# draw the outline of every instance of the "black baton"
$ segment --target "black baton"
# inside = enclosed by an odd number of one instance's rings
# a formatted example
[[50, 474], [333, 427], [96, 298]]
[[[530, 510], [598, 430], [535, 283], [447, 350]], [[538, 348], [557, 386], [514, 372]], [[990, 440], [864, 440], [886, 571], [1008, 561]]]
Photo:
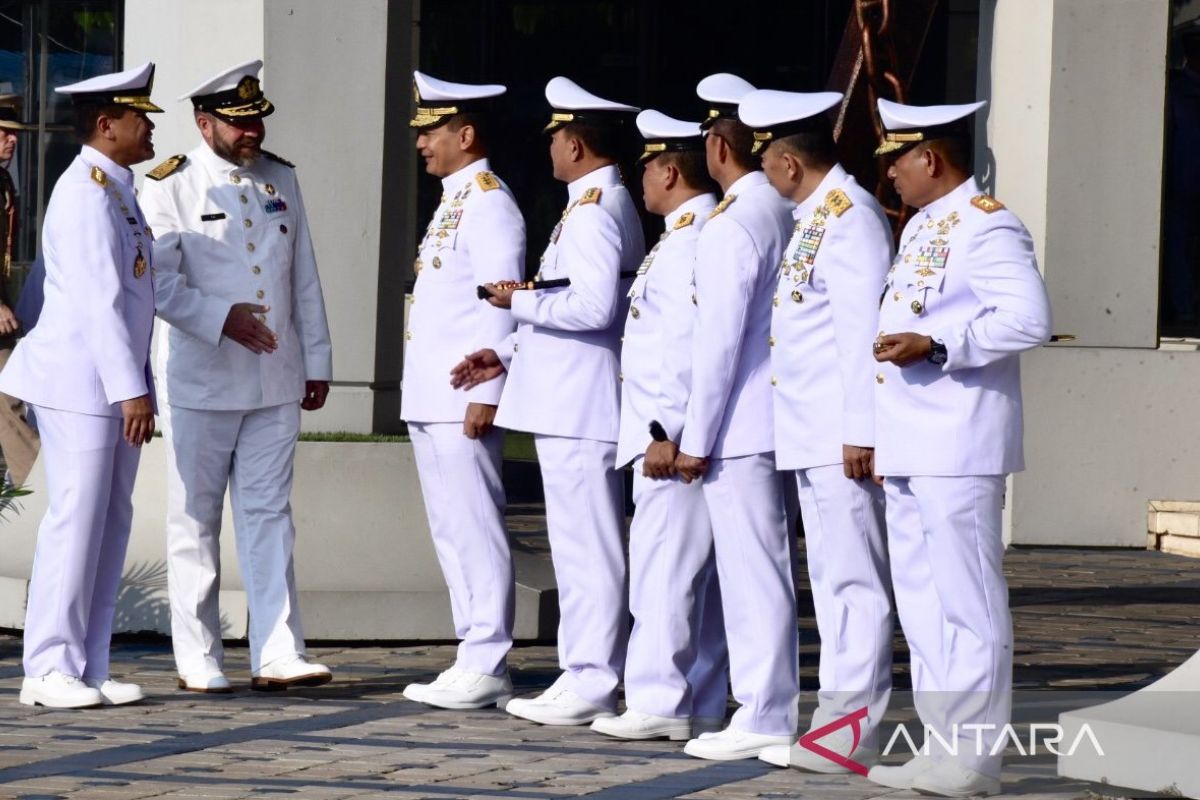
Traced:
[[[519, 288], [527, 290], [534, 290], [556, 288], [567, 286], [571, 283], [570, 278], [553, 279], [532, 281], [525, 281]], [[477, 295], [480, 300], [484, 300], [491, 296], [490, 292], [482, 284], [477, 287]], [[623, 280], [636, 277], [637, 270], [619, 272], [619, 279]]]

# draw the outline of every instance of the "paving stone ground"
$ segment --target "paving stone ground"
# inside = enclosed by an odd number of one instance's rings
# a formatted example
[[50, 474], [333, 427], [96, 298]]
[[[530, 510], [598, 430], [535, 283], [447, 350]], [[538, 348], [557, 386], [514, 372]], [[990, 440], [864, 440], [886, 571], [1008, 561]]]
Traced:
[[[543, 728], [496, 711], [458, 712], [435, 710], [405, 700], [400, 693], [408, 681], [430, 679], [454, 658], [452, 644], [346, 646], [319, 642], [311, 653], [336, 669], [334, 684], [273, 695], [248, 691], [248, 654], [244, 647], [229, 647], [226, 665], [239, 690], [231, 695], [197, 695], [177, 691], [169, 643], [161, 639], [121, 639], [113, 651], [113, 674], [142, 683], [150, 698], [137, 706], [71, 712], [28, 708], [16, 703], [21, 677], [19, 635], [0, 635], [0, 797], [29, 800], [171, 798], [355, 798], [512, 798], [516, 800], [685, 798], [713, 800], [799, 798], [846, 800], [916, 796], [881, 788], [857, 776], [806, 775], [752, 761], [721, 763], [698, 761], [682, 754], [679, 742], [629, 743], [606, 739], [583, 728]], [[1200, 561], [1150, 552], [1056, 549], [1013, 549], [1006, 559], [1016, 631], [1017, 718], [1052, 722], [1059, 710], [1087, 705], [1139, 688], [1164, 675], [1200, 648]], [[1116, 789], [1057, 779], [1054, 756], [1020, 757], [1011, 748], [1005, 771], [1005, 797], [1063, 800], [1122, 795]], [[549, 643], [516, 647], [511, 661], [518, 694], [539, 691], [556, 677], [556, 653]], [[803, 720], [813, 704], [817, 643], [805, 576], [801, 573]], [[894, 719], [911, 717], [906, 650], [898, 635]], [[515, 520], [517, 547], [544, 552], [536, 525]]]

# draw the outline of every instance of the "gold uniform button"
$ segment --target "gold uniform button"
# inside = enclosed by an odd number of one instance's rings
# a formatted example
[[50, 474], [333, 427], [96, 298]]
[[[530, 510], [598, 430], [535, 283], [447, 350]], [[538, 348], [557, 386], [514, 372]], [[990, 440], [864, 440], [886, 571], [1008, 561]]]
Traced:
[[432, 266], [436, 269], [441, 269], [442, 263], [439, 257], [435, 256], [432, 261]]
[[240, 184], [241, 180], [240, 176], [236, 175], [230, 175], [230, 179], [233, 184]]
[[799, 274], [799, 278], [802, 282], [806, 282], [808, 280], [809, 274], [807, 270], [801, 270]]
[[920, 287], [924, 287], [925, 285], [924, 281], [922, 280], [918, 280], [917, 282], [917, 286]]
[[242, 194], [241, 196], [240, 194], [240, 200], [242, 204], [248, 204], [248, 199], [246, 195]]
[[257, 290], [256, 295], [257, 299], [263, 299], [265, 296], [265, 291], [260, 289], [261, 290]]
[[775, 337], [769, 335], [768, 340], [769, 347], [774, 347], [776, 342]]
[[903, 298], [901, 292], [897, 291], [894, 294], [894, 301], [899, 301]]
[[261, 272], [261, 267], [258, 265], [254, 265], [252, 268], [252, 273], [256, 275], [260, 274]]
[[255, 248], [255, 245], [251, 242], [246, 244], [246, 247], [249, 252], [254, 252]]
[[248, 228], [252, 227], [252, 221], [248, 218], [244, 218], [243, 223], [244, 227]]
[[640, 313], [639, 309], [635, 306], [631, 306], [630, 310], [630, 314], [633, 319], [637, 319], [640, 317]]
[[410, 341], [412, 339], [412, 335], [411, 331], [405, 331], [405, 339], [406, 341]]
[[773, 298], [772, 302], [773, 306], [778, 307], [779, 305], [779, 298], [776, 294]]
[[795, 302], [799, 303], [803, 301], [803, 297], [802, 293], [798, 290], [793, 290], [791, 294], [791, 299]]
[[924, 308], [921, 302], [917, 300], [914, 300], [910, 307], [913, 313], [919, 315], [923, 312]]
[[623, 382], [623, 373], [619, 373], [618, 377], [619, 381], [619, 382]]
[[772, 386], [776, 386], [778, 385], [778, 381], [776, 377], [772, 375], [771, 380], [771, 384]]
[[885, 379], [883, 374], [881, 373], [880, 373], [876, 375], [876, 382], [879, 384], [883, 384]]

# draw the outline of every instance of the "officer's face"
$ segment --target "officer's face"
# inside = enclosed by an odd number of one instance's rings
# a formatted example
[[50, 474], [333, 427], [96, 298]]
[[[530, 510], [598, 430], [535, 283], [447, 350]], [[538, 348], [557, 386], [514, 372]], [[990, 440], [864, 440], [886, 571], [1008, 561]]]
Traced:
[[17, 141], [17, 136], [16, 132], [5, 129], [0, 129], [0, 161], [8, 162], [14, 157]]
[[115, 151], [113, 159], [124, 166], [129, 166], [153, 158], [155, 152], [152, 140], [152, 132], [155, 126], [145, 112], [128, 107], [120, 117], [109, 118], [109, 129], [114, 141]]
[[926, 204], [926, 198], [930, 191], [932, 179], [927, 148], [919, 146], [909, 148], [893, 159], [887, 170], [888, 178], [892, 180], [896, 192], [905, 204], [918, 209]]
[[659, 155], [645, 162], [642, 178], [644, 203], [647, 210], [652, 214], [663, 215], [667, 213], [663, 208], [667, 189], [666, 185], [668, 178], [669, 169], [663, 164], [663, 160]]
[[559, 128], [551, 134], [549, 146], [549, 153], [552, 164], [554, 178], [558, 180], [567, 180], [572, 162], [572, 145], [573, 141], [568, 135], [565, 128]]
[[780, 146], [776, 143], [771, 143], [763, 153], [761, 164], [764, 172], [773, 188], [783, 197], [789, 197], [795, 188], [794, 183], [790, 174], [788, 161], [784, 157]]
[[436, 177], [445, 177], [454, 173], [462, 156], [458, 132], [450, 130], [451, 126], [444, 124], [432, 129], [425, 129], [420, 132], [417, 138], [416, 146], [420, 155], [425, 161], [427, 173]]
[[265, 136], [265, 126], [262, 119], [242, 120], [233, 123], [211, 115], [201, 117], [200, 128], [204, 139], [216, 154], [229, 162], [247, 167], [259, 158]]

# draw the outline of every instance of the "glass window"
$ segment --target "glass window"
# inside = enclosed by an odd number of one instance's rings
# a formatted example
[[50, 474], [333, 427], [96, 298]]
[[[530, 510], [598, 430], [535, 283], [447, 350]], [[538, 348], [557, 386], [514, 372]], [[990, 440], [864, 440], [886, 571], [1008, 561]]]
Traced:
[[1166, 146], [1164, 179], [1163, 232], [1163, 256], [1159, 315], [1161, 336], [1165, 338], [1200, 338], [1200, 227], [1197, 223], [1200, 218], [1200, 7], [1195, 3], [1177, 3], [1173, 7], [1174, 12], [1167, 94]]
[[121, 57], [122, 2], [113, 0], [0, 0], [0, 93], [15, 93], [23, 97], [25, 121], [38, 125], [37, 130], [20, 134], [15, 155], [7, 165], [18, 194], [18, 227], [14, 245], [9, 297], [15, 297], [22, 277], [35, 256], [45, 206], [55, 182], [79, 149], [71, 127], [70, 100], [54, 93], [53, 88], [119, 69]]

